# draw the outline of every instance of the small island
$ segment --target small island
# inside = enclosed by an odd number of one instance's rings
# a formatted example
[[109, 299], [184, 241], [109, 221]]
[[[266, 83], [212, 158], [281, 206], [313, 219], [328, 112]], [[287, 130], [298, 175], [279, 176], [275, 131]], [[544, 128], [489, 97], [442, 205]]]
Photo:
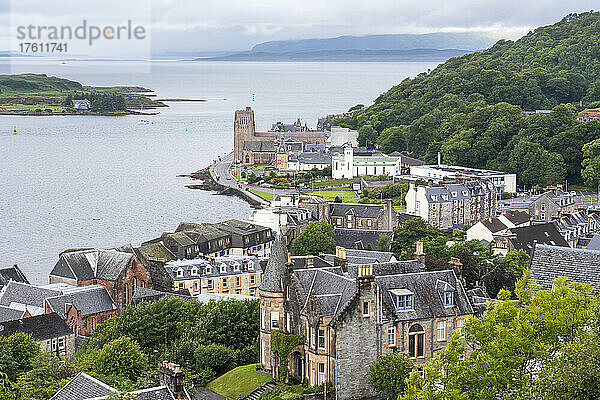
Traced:
[[37, 116], [60, 115], [106, 115], [113, 116], [117, 115], [144, 114], [148, 115], [157, 113], [152, 111], [159, 107], [168, 107], [164, 102], [150, 98], [153, 97], [152, 90], [137, 86], [125, 86], [103, 87], [85, 86], [78, 82], [66, 79], [40, 74], [22, 74], [18, 75], [0, 75], [0, 115], [30, 115]]

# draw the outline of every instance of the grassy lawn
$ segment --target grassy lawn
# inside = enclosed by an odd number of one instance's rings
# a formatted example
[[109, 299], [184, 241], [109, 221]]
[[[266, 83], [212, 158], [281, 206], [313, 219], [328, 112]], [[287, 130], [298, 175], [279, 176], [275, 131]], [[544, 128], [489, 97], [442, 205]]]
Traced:
[[271, 375], [256, 371], [256, 366], [259, 364], [249, 364], [251, 365], [241, 366], [234, 369], [214, 380], [207, 385], [208, 389], [230, 399], [236, 399], [247, 395], [253, 390], [262, 384], [271, 381]]
[[314, 188], [321, 187], [345, 187], [343, 186], [351, 187], [352, 183], [360, 182], [360, 176], [355, 178], [349, 179], [343, 178], [345, 179], [323, 179], [319, 182], [309, 182], [305, 185], [310, 188], [312, 188], [314, 184]]
[[329, 199], [334, 199], [337, 195], [345, 201], [353, 200], [359, 197], [356, 193], [350, 190], [321, 190], [319, 191], [307, 191], [303, 193], [308, 195], [319, 196]]
[[249, 189], [249, 193], [250, 192], [268, 201], [271, 201], [273, 198], [273, 194], [269, 192], [262, 191], [253, 189]]

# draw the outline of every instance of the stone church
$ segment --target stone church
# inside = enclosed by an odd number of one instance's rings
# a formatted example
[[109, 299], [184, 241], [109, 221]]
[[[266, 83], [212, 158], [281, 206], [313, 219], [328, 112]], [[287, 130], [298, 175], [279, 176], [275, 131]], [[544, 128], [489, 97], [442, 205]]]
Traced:
[[275, 162], [278, 145], [278, 143], [285, 139], [292, 138], [307, 144], [316, 144], [325, 145], [326, 135], [325, 131], [310, 130], [306, 125], [301, 125], [299, 119], [296, 123], [288, 124], [284, 124], [279, 122], [273, 125], [271, 129], [267, 131], [256, 131], [254, 112], [249, 106], [244, 110], [236, 110], [234, 120], [234, 160], [243, 165], [269, 165]]

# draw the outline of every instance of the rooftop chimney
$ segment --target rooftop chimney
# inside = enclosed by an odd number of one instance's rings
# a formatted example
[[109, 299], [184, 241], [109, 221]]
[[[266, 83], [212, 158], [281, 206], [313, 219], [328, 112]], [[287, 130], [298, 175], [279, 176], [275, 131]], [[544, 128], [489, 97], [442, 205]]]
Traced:
[[159, 369], [159, 380], [161, 385], [166, 386], [173, 395], [175, 399], [185, 399], [184, 380], [184, 375], [180, 368], [181, 367], [177, 364], [164, 361], [162, 365]]
[[336, 246], [336, 257], [337, 257], [341, 259], [347, 259], [346, 253], [346, 249], [345, 248], [340, 246]]
[[441, 152], [438, 152], [437, 155], [438, 162], [436, 163], [438, 163], [438, 167], [442, 166], [441, 165]]
[[464, 286], [464, 282], [462, 274], [462, 264], [459, 258], [455, 257], [451, 257], [450, 261], [449, 262], [450, 267], [453, 269], [457, 277], [463, 284]]
[[307, 255], [306, 258], [306, 267], [309, 268], [313, 268], [314, 266], [314, 259], [313, 255]]
[[416, 249], [415, 254], [420, 263], [424, 265], [425, 263], [425, 258], [424, 247], [423, 242], [419, 241], [420, 242], [416, 242]]
[[373, 278], [373, 268], [372, 264], [367, 264], [365, 265], [359, 265], [358, 268], [358, 273], [357, 277], [359, 280], [363, 279], [367, 279]]

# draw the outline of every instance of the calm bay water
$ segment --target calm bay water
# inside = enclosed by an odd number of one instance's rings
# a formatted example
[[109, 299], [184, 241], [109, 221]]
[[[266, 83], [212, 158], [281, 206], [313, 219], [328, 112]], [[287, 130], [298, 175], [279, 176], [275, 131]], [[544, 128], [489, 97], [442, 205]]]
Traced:
[[[230, 218], [246, 219], [252, 210], [246, 203], [238, 199], [185, 188], [188, 178], [176, 178], [177, 174], [190, 172], [208, 165], [212, 159], [231, 150], [233, 143], [232, 123], [234, 110], [250, 105], [254, 108], [258, 129], [266, 129], [274, 122], [301, 119], [314, 127], [318, 117], [346, 110], [357, 103], [370, 104], [378, 95], [403, 79], [433, 67], [433, 63], [232, 63], [163, 61], [146, 64], [131, 62], [71, 61], [64, 65], [57, 61], [23, 60], [11, 64], [13, 73], [44, 73], [76, 80], [88, 85], [139, 85], [155, 90], [158, 98], [191, 98], [208, 100], [204, 102], [171, 103], [169, 108], [159, 109], [160, 115], [148, 117], [152, 125], [138, 125], [136, 116], [114, 117], [77, 116], [30, 117], [0, 116], [0, 266], [19, 264], [32, 283], [44, 284], [61, 250], [74, 247], [108, 247], [131, 243], [135, 245], [175, 228], [180, 221], [198, 221], [213, 222]], [[13, 126], [18, 129], [19, 135], [12, 135]]]

